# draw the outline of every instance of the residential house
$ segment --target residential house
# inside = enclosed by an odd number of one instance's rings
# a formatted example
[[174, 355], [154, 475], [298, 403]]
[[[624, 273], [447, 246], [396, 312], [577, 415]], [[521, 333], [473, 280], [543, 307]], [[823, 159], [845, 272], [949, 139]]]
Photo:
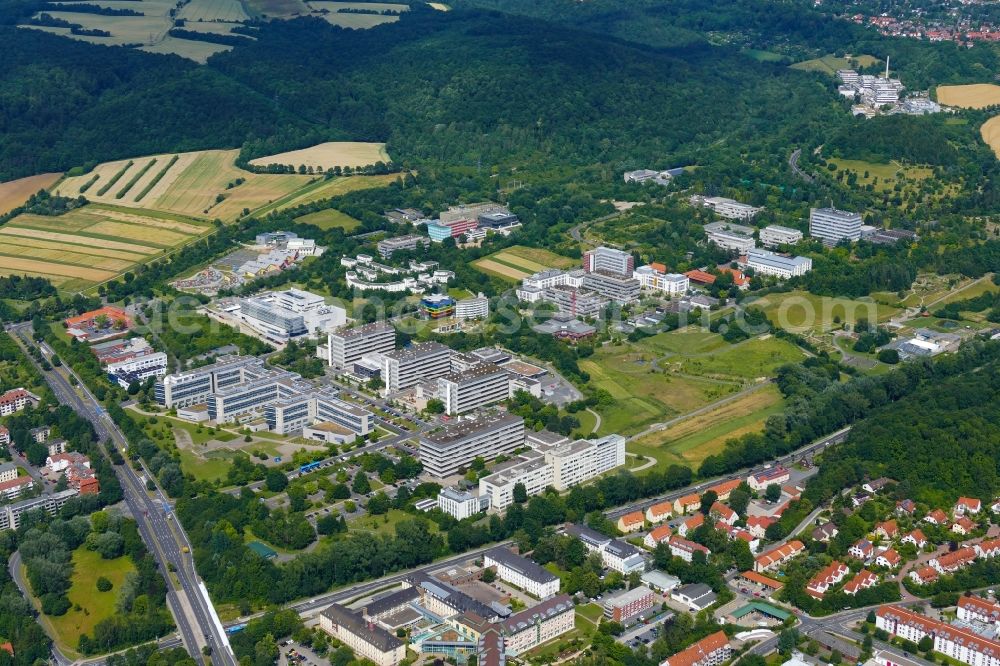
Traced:
[[826, 592], [845, 578], [850, 571], [847, 565], [835, 560], [829, 565], [820, 571], [808, 582], [805, 590], [807, 594], [817, 599], [822, 599]]
[[852, 596], [857, 594], [860, 591], [872, 587], [878, 583], [878, 577], [867, 569], [863, 569], [846, 583], [843, 589], [844, 593]]
[[703, 553], [706, 558], [711, 554], [710, 550], [704, 546], [679, 536], [675, 535], [669, 538], [668, 543], [671, 553], [674, 557], [678, 557], [688, 562], [692, 562], [695, 553], [699, 552]]
[[888, 520], [883, 522], [878, 523], [874, 531], [877, 536], [887, 539], [893, 539], [897, 536], [899, 532], [896, 520]]
[[868, 561], [872, 556], [874, 552], [874, 547], [872, 543], [866, 539], [862, 539], [850, 547], [848, 552], [851, 556], [863, 561]]
[[925, 516], [923, 520], [935, 525], [942, 526], [948, 522], [948, 517], [942, 509], [934, 509]]
[[982, 505], [981, 500], [976, 498], [960, 497], [956, 503], [954, 510], [955, 515], [973, 514], [977, 514], [981, 511]]
[[621, 516], [616, 523], [618, 530], [624, 533], [629, 533], [641, 530], [643, 528], [645, 520], [643, 513], [641, 511], [637, 511]]
[[928, 542], [926, 537], [920, 529], [914, 529], [901, 538], [901, 543], [912, 543], [918, 550], [923, 548]]
[[704, 523], [706, 517], [702, 514], [698, 513], [682, 522], [678, 528], [678, 534], [683, 537], [687, 536]]
[[650, 549], [655, 549], [658, 544], [670, 538], [672, 531], [668, 525], [662, 525], [655, 528], [645, 535], [643, 542], [646, 547]]
[[728, 501], [732, 491], [739, 487], [742, 483], [742, 479], [734, 479], [714, 485], [708, 488], [706, 492], [712, 491], [716, 493], [717, 500], [722, 501]]
[[993, 625], [1000, 629], [1000, 604], [968, 593], [959, 598], [957, 605], [957, 618], [967, 623], [976, 622]]
[[669, 519], [673, 514], [673, 505], [670, 501], [651, 505], [646, 511], [646, 520], [654, 525]]
[[720, 630], [698, 641], [684, 650], [669, 657], [662, 662], [660, 666], [718, 666], [729, 660], [733, 652], [726, 634]]
[[779, 486], [788, 482], [790, 478], [790, 473], [788, 469], [780, 465], [760, 471], [748, 476], [747, 482], [751, 489], [757, 491], [764, 491], [769, 485], [776, 484]]
[[927, 563], [936, 569], [941, 573], [952, 573], [972, 563], [976, 558], [976, 552], [972, 547], [964, 546], [953, 551], [932, 559]]
[[896, 502], [896, 513], [902, 515], [911, 515], [915, 512], [916, 508], [915, 502], [910, 499], [904, 499]]
[[902, 563], [902, 559], [898, 552], [891, 548], [889, 548], [881, 552], [876, 558], [875, 565], [893, 569], [897, 568]]
[[974, 550], [976, 551], [977, 557], [989, 559], [1000, 555], [1000, 538], [995, 538], [993, 539], [984, 540], [974, 546]]
[[951, 531], [963, 535], [967, 535], [976, 529], [976, 524], [963, 514], [951, 525]]
[[700, 508], [700, 497], [696, 494], [691, 494], [678, 498], [674, 503], [674, 513], [680, 515], [696, 510]]
[[827, 522], [812, 531], [811, 535], [814, 540], [825, 543], [828, 542], [838, 534], [839, 530], [833, 522]]
[[779, 567], [805, 550], [804, 544], [800, 541], [794, 540], [771, 549], [755, 558], [754, 570], [759, 573], [775, 569]]
[[729, 526], [734, 525], [739, 519], [738, 514], [732, 509], [726, 505], [716, 501], [710, 508], [710, 514], [717, 516], [719, 520]]
[[885, 477], [882, 477], [869, 481], [862, 485], [862, 489], [870, 493], [877, 493], [889, 485], [896, 482], [893, 480]]
[[933, 567], [928, 565], [910, 571], [908, 575], [913, 582], [922, 585], [926, 585], [935, 581], [939, 576], [938, 570]]
[[761, 539], [765, 538], [767, 527], [778, 521], [775, 518], [767, 516], [749, 516], [746, 520], [747, 530], [756, 538]]

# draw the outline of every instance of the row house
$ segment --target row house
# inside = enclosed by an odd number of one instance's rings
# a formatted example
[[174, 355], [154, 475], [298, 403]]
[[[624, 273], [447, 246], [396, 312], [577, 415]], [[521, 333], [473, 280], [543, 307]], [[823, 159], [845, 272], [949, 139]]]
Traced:
[[850, 571], [847, 565], [835, 560], [829, 565], [816, 574], [808, 583], [805, 592], [816, 599], [822, 599], [826, 592], [845, 578]]
[[878, 578], [873, 572], [863, 569], [844, 585], [843, 591], [845, 594], [853, 596], [862, 590], [872, 587], [878, 583]]
[[640, 511], [636, 511], [622, 516], [617, 520], [617, 529], [623, 533], [629, 533], [641, 530], [644, 526], [645, 520], [644, 514]]
[[876, 626], [893, 635], [897, 635], [913, 642], [918, 642], [923, 638], [929, 636], [933, 638], [933, 650], [952, 659], [970, 666], [1000, 666], [1000, 642], [987, 638], [967, 629], [931, 619], [899, 606], [883, 606], [876, 611]]
[[710, 550], [704, 546], [679, 536], [675, 535], [669, 539], [668, 543], [672, 556], [681, 558], [687, 562], [692, 562], [695, 553], [699, 552], [703, 553], [706, 558], [712, 554]]
[[776, 547], [760, 555], [755, 558], [754, 570], [758, 572], [768, 571], [779, 567], [805, 550], [804, 544], [800, 541], [794, 540]]
[[972, 563], [976, 558], [976, 552], [972, 547], [964, 546], [952, 552], [947, 553], [937, 558], [932, 559], [927, 563], [936, 569], [940, 573], [952, 573]]
[[669, 539], [672, 534], [671, 528], [667, 525], [662, 525], [655, 528], [645, 535], [643, 542], [645, 547], [649, 548], [650, 550], [655, 549], [658, 544]]
[[700, 508], [700, 497], [696, 494], [691, 494], [680, 497], [674, 501], [674, 513], [679, 515], [694, 511]]
[[974, 549], [978, 558], [992, 558], [1000, 555], [1000, 538], [995, 538], [993, 539], [985, 540], [973, 546]]
[[662, 662], [660, 666], [718, 666], [728, 661], [733, 654], [733, 650], [725, 633], [720, 630], [698, 641], [684, 650], [669, 657]]
[[957, 605], [957, 618], [966, 622], [977, 622], [987, 624], [992, 624], [1000, 629], [1000, 605], [994, 602], [970, 594], [959, 597]]
[[731, 492], [739, 487], [742, 483], [742, 479], [734, 479], [714, 485], [708, 488], [706, 492], [716, 492], [716, 499], [720, 501], [728, 501], [731, 495]]

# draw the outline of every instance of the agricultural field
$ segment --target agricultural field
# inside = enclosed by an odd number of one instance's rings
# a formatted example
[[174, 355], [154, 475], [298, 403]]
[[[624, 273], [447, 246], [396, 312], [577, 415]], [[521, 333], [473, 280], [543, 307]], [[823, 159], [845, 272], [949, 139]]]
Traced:
[[880, 60], [870, 55], [860, 55], [852, 58], [838, 57], [831, 55], [804, 61], [793, 64], [790, 68], [806, 71], [814, 71], [828, 74], [834, 76], [838, 69], [851, 69], [861, 67], [869, 67], [879, 62]]
[[[356, 13], [338, 13], [338, 9], [345, 8], [349, 6], [359, 6], [367, 7], [376, 5], [386, 7], [401, 6], [384, 3], [362, 3], [332, 2], [324, 0], [316, 0], [308, 3], [316, 14], [331, 24], [350, 29], [369, 29], [381, 24], [394, 22], [399, 20], [399, 16], [395, 15]], [[408, 5], [403, 7], [408, 10]]]
[[203, 65], [214, 54], [231, 50], [232, 46], [178, 38], [167, 35], [161, 40], [153, 44], [143, 46], [138, 49], [149, 53], [172, 54], [183, 57]]
[[332, 13], [342, 9], [357, 9], [377, 11], [380, 12], [385, 11], [402, 12], [409, 11], [409, 6], [405, 4], [378, 2], [349, 2], [322, 0], [317, 0], [317, 2], [310, 2], [311, 5], [320, 5], [324, 8], [329, 9]]
[[937, 99], [940, 104], [948, 106], [955, 106], [965, 108], [982, 108], [1000, 104], [1000, 85], [992, 84], [967, 84], [965, 85], [956, 85], [938, 86], [936, 90]]
[[474, 261], [472, 265], [482, 272], [512, 281], [519, 281], [537, 272], [553, 268], [568, 269], [579, 265], [578, 260], [558, 255], [547, 250], [520, 246], [513, 246]]
[[427, 4], [432, 8], [439, 11], [449, 11], [452, 9], [449, 5], [437, 2], [428, 2]]
[[628, 443], [629, 451], [657, 460], [659, 465], [682, 464], [697, 467], [706, 457], [720, 452], [728, 440], [749, 433], [762, 431], [767, 418], [783, 409], [783, 400], [777, 388], [772, 384], [768, 384], [707, 411], [679, 421], [663, 430], [651, 433]]
[[[178, 18], [191, 22], [213, 22], [218, 21], [239, 23], [250, 19], [239, 0], [192, 0], [183, 7], [178, 14]], [[184, 26], [190, 29], [190, 25]]]
[[[56, 194], [75, 196], [82, 193], [92, 201], [164, 211], [208, 219], [221, 219], [226, 222], [234, 221], [245, 209], [254, 210], [301, 189], [316, 177], [293, 174], [255, 174], [237, 168], [234, 164], [239, 150], [211, 150], [186, 153], [157, 155], [99, 164], [91, 173], [62, 181], [55, 189]], [[123, 188], [152, 160], [156, 161], [141, 178], [119, 198]], [[87, 187], [95, 175], [97, 180]]]
[[46, 173], [6, 182], [0, 184], [0, 216], [25, 203], [30, 196], [41, 190], [47, 189], [59, 180], [61, 173]]
[[762, 308], [771, 322], [775, 325], [791, 332], [826, 332], [840, 327], [842, 323], [852, 324], [859, 319], [882, 322], [886, 321], [899, 312], [899, 309], [884, 302], [839, 298], [821, 297], [800, 290], [785, 293], [771, 294], [753, 302], [753, 306]]
[[[267, 166], [272, 164], [291, 165], [297, 168], [302, 165], [322, 171], [335, 167], [360, 167], [374, 164], [379, 161], [389, 162], [390, 158], [383, 143], [343, 142], [328, 142], [308, 148], [281, 153], [251, 160], [250, 164], [256, 166]], [[388, 18], [373, 15], [355, 14], [349, 14], [345, 16], [374, 16], [378, 18]]]
[[1000, 159], [1000, 116], [994, 116], [982, 124], [980, 129], [983, 140], [994, 152]]
[[383, 174], [385, 175], [339, 177], [330, 179], [319, 178], [286, 196], [275, 200], [271, 203], [255, 211], [259, 216], [272, 211], [278, 211], [312, 203], [358, 190], [388, 186], [399, 178], [399, 174]]
[[162, 257], [174, 249], [211, 231], [211, 226], [197, 220], [146, 211], [140, 213], [130, 209], [98, 204], [91, 204], [57, 217], [23, 214], [16, 217], [0, 229], [0, 274], [14, 273], [45, 277], [63, 291], [79, 291], [116, 277], [136, 265]]
[[301, 0], [246, 0], [245, 5], [247, 11], [251, 14], [253, 18], [265, 16], [275, 18], [288, 18], [309, 13], [309, 7]]
[[296, 222], [304, 224], [311, 224], [323, 230], [334, 228], [340, 228], [346, 231], [351, 231], [360, 225], [359, 221], [335, 209], [327, 209], [312, 213], [296, 218]]
[[[81, 635], [92, 635], [94, 627], [102, 620], [115, 615], [117, 596], [128, 574], [136, 570], [131, 558], [124, 556], [111, 560], [105, 560], [96, 552], [80, 547], [71, 554], [74, 570], [67, 596], [72, 606], [63, 616], [39, 615], [44, 624], [49, 625], [61, 650], [74, 656]], [[105, 592], [97, 591], [96, 582], [101, 575], [113, 583], [112, 590]]]

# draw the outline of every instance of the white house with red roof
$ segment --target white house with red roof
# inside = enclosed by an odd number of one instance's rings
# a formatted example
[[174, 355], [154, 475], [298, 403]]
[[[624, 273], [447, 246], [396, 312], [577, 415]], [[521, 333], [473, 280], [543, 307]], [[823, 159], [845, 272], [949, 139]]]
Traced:
[[866, 539], [860, 540], [849, 548], [848, 553], [853, 557], [866, 562], [874, 553], [874, 547], [872, 543]]
[[829, 565], [817, 573], [808, 583], [806, 587], [806, 593], [818, 599], [822, 599], [827, 591], [845, 578], [850, 571], [847, 565], [835, 560]]
[[730, 526], [734, 525], [739, 520], [739, 516], [733, 509], [722, 503], [717, 501], [710, 507], [710, 514], [716, 515], [720, 521]]
[[982, 503], [978, 498], [960, 497], [956, 503], [954, 509], [955, 515], [972, 514], [977, 514], [981, 511]]
[[883, 550], [876, 558], [875, 561], [875, 565], [893, 569], [897, 568], [902, 563], [902, 559], [898, 552], [891, 548]]
[[910, 571], [908, 575], [915, 583], [922, 585], [929, 584], [937, 580], [940, 574], [933, 566], [928, 565]]
[[707, 557], [711, 554], [710, 550], [702, 545], [675, 535], [669, 538], [668, 544], [672, 555], [680, 558], [688, 562], [692, 562], [695, 552], [701, 552]]
[[757, 491], [762, 491], [772, 484], [782, 485], [788, 482], [790, 478], [790, 473], [788, 469], [780, 465], [748, 475], [747, 482], [751, 489]]
[[5, 445], [9, 444], [11, 440], [8, 429], [4, 426], [0, 424], [0, 444]]
[[680, 536], [685, 537], [703, 524], [705, 520], [704, 514], [698, 513], [682, 522], [679, 526], [677, 531]]
[[872, 587], [878, 583], [878, 578], [873, 572], [863, 569], [846, 583], [843, 589], [844, 593], [852, 596], [857, 594], [860, 591]]
[[671, 528], [667, 525], [662, 525], [655, 528], [645, 535], [643, 542], [644, 546], [650, 549], [655, 549], [658, 544], [669, 539], [672, 533]]
[[921, 549], [929, 542], [926, 537], [920, 529], [915, 529], [902, 537], [901, 543], [912, 543], [916, 548]]
[[951, 525], [951, 531], [963, 535], [967, 535], [976, 529], [976, 524], [966, 516], [962, 515]]
[[878, 537], [889, 539], [893, 539], [898, 535], [899, 531], [896, 520], [886, 520], [888, 521], [881, 522], [876, 525], [874, 532]]
[[974, 545], [974, 549], [978, 558], [989, 559], [1000, 555], [1000, 538], [995, 538], [993, 539], [986, 539], [977, 544]]
[[964, 546], [954, 551], [929, 560], [928, 564], [936, 569], [941, 573], [951, 573], [959, 570], [972, 563], [976, 558], [976, 552], [972, 547]]
[[673, 504], [670, 502], [663, 502], [652, 505], [647, 509], [645, 514], [646, 520], [652, 524], [656, 524], [669, 519], [673, 514]]
[[942, 509], [934, 509], [924, 517], [924, 521], [937, 525], [942, 526], [948, 523], [948, 517]]
[[748, 516], [746, 522], [747, 530], [755, 537], [759, 539], [765, 538], [767, 527], [773, 523], [777, 522], [777, 519], [767, 516]]

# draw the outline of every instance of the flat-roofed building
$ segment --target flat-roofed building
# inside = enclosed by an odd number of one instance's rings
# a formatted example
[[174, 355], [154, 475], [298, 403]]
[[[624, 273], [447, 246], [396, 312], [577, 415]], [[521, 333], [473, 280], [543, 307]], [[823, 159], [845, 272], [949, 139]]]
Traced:
[[223, 388], [240, 383], [262, 371], [263, 365], [261, 360], [250, 356], [225, 356], [219, 358], [215, 363], [188, 371], [166, 375], [157, 382], [154, 391], [157, 402], [167, 408], [185, 407], [206, 402], [212, 393]]
[[637, 300], [640, 292], [640, 282], [636, 278], [605, 270], [599, 269], [585, 273], [583, 284], [584, 288], [623, 305]]
[[670, 295], [682, 295], [687, 292], [690, 286], [690, 280], [686, 275], [675, 273], [665, 273], [650, 265], [645, 265], [635, 269], [633, 275], [639, 282], [641, 288], [657, 291]]
[[798, 256], [791, 257], [760, 249], [752, 249], [747, 252], [747, 265], [759, 275], [767, 275], [785, 278], [804, 275], [812, 269], [812, 259], [808, 257]]
[[627, 277], [631, 277], [634, 267], [634, 260], [631, 253], [609, 247], [601, 246], [585, 252], [583, 256], [583, 269], [588, 273], [598, 271], [602, 271]]
[[497, 403], [507, 399], [510, 391], [510, 375], [506, 370], [493, 364], [480, 363], [464, 371], [447, 374], [437, 379], [437, 394], [444, 404], [446, 414], [457, 415]]
[[754, 228], [726, 222], [715, 222], [703, 226], [708, 241], [713, 243], [720, 248], [745, 254], [749, 250], [755, 247], [756, 243], [753, 237]]
[[414, 234], [410, 234], [402, 236], [384, 239], [378, 242], [376, 247], [380, 255], [383, 259], [389, 259], [396, 251], [413, 251], [420, 247], [426, 248], [431, 243], [428, 238]]
[[477, 456], [489, 461], [501, 454], [509, 454], [524, 444], [524, 421], [521, 417], [504, 413], [481, 414], [452, 422], [426, 433], [419, 438], [419, 457], [429, 475], [440, 478], [449, 476], [468, 466]]
[[858, 241], [862, 235], [862, 215], [857, 212], [842, 211], [837, 209], [829, 208], [811, 208], [810, 213], [809, 231], [810, 235], [821, 240], [825, 245], [833, 246], [845, 239], [850, 242]]
[[386, 322], [378, 322], [351, 328], [342, 328], [330, 333], [327, 340], [326, 351], [326, 359], [329, 365], [341, 368], [348, 368], [367, 354], [391, 352], [395, 347], [395, 339], [396, 333], [394, 327]]
[[325, 333], [346, 323], [346, 310], [338, 306], [327, 305], [324, 298], [320, 295], [294, 288], [259, 295], [240, 300], [239, 316], [247, 325], [266, 337], [280, 343], [296, 337]]
[[625, 438], [617, 434], [612, 434], [595, 440], [579, 440], [557, 444], [553, 446], [537, 447], [543, 454], [547, 462], [553, 469], [552, 484], [556, 489], [562, 491], [594, 478], [606, 472], [625, 464]]
[[287, 371], [264, 369], [259, 375], [247, 378], [241, 382], [222, 387], [211, 393], [206, 402], [210, 419], [220, 423], [236, 420], [240, 417], [253, 412], [263, 412], [265, 407], [280, 400], [290, 398], [302, 392], [303, 386], [298, 383], [301, 378], [298, 374]]
[[75, 487], [62, 491], [43, 495], [0, 506], [0, 530], [12, 529], [16, 531], [20, 526], [23, 515], [31, 511], [41, 510], [51, 515], [55, 515], [65, 504], [70, 499], [78, 495], [79, 491]]
[[370, 660], [379, 666], [394, 666], [406, 658], [406, 647], [405, 643], [378, 625], [368, 622], [360, 615], [338, 604], [333, 604], [320, 614], [319, 625], [321, 629], [341, 642], [361, 658]]
[[479, 513], [485, 508], [480, 498], [470, 492], [448, 487], [441, 490], [438, 495], [437, 500], [438, 507], [445, 513], [452, 516], [457, 520], [463, 520]]
[[450, 362], [451, 350], [445, 345], [435, 342], [415, 343], [406, 348], [381, 354], [382, 378], [387, 392], [394, 392], [414, 386], [418, 383], [447, 375], [451, 370]]
[[357, 404], [345, 401], [329, 390], [297, 393], [265, 407], [264, 414], [270, 430], [280, 434], [290, 434], [316, 423], [330, 422], [346, 429], [355, 435], [366, 436], [375, 429], [375, 414]]
[[105, 369], [111, 379], [115, 381], [126, 390], [132, 382], [140, 382], [151, 377], [158, 377], [166, 375], [167, 365], [167, 355], [160, 351], [107, 364]]
[[497, 576], [502, 580], [524, 590], [535, 597], [543, 600], [558, 594], [560, 585], [559, 578], [534, 561], [522, 556], [515, 554], [502, 546], [487, 552], [484, 556], [484, 567], [495, 567]]
[[646, 585], [640, 585], [629, 590], [612, 595], [605, 599], [603, 603], [604, 617], [614, 622], [625, 623], [653, 607], [656, 602], [656, 596]]
[[736, 201], [730, 198], [722, 197], [704, 197], [696, 196], [692, 198], [692, 203], [699, 204], [711, 210], [716, 214], [722, 217], [729, 219], [750, 220], [763, 208], [756, 207]]
[[480, 293], [477, 296], [469, 298], [458, 300], [455, 306], [455, 317], [460, 320], [481, 319], [486, 319], [489, 315], [489, 300], [484, 294]]
[[502, 511], [513, 503], [513, 489], [519, 483], [523, 485], [529, 497], [540, 494], [547, 487], [553, 484], [553, 469], [538, 451], [526, 451], [520, 455], [519, 459], [499, 464], [491, 474], [479, 479], [479, 496], [489, 498], [489, 508], [493, 511]]
[[556, 305], [560, 313], [573, 317], [597, 317], [611, 300], [592, 291], [573, 287], [566, 285], [557, 285], [546, 289], [542, 292], [541, 299], [552, 303]]
[[803, 239], [803, 232], [797, 229], [792, 228], [779, 225], [769, 225], [760, 231], [759, 238], [762, 245], [766, 248], [774, 248], [783, 245], [795, 245]]

